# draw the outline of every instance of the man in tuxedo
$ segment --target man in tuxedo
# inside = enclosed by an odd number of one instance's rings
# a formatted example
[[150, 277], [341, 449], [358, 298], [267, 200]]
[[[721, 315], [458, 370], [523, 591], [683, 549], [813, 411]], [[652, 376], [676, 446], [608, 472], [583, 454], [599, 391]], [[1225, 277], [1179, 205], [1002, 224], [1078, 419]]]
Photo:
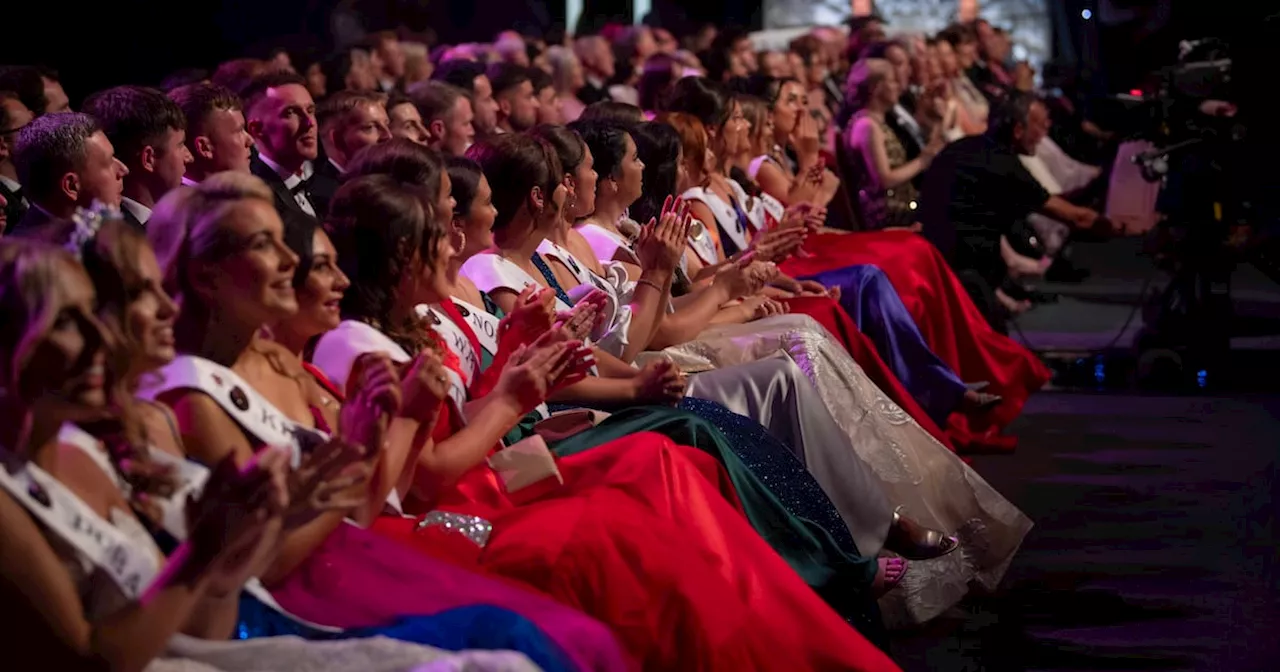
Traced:
[[273, 192], [275, 205], [278, 211], [297, 210], [313, 217], [322, 216], [314, 205], [310, 192], [310, 181], [314, 174], [314, 163], [319, 151], [318, 127], [315, 115], [315, 104], [302, 77], [294, 73], [272, 72], [256, 77], [244, 90], [243, 100], [247, 131], [256, 143], [258, 154], [250, 161], [250, 171], [266, 182]]
[[23, 187], [30, 205], [22, 220], [11, 226], [11, 233], [18, 235], [33, 233], [47, 223], [72, 216], [77, 207], [87, 207], [98, 201], [109, 206], [120, 207], [123, 190], [123, 180], [129, 169], [115, 157], [114, 148], [97, 121], [87, 114], [67, 112], [44, 115], [36, 118], [18, 133], [15, 160], [19, 182]]
[[25, 214], [28, 206], [22, 187], [18, 180], [17, 170], [14, 164], [14, 151], [18, 133], [33, 120], [34, 115], [14, 92], [0, 91], [0, 196], [7, 202], [2, 211], [7, 224], [0, 224], [0, 236], [8, 225], [16, 225]]
[[391, 138], [389, 118], [385, 106], [387, 97], [382, 93], [348, 91], [341, 91], [326, 98], [318, 107], [316, 113], [321, 142], [326, 159], [317, 163], [310, 190], [313, 202], [321, 216], [327, 213], [329, 204], [340, 183], [347, 166], [354, 155], [363, 148], [384, 142]]
[[116, 151], [117, 158], [128, 168], [124, 181], [121, 211], [125, 220], [141, 230], [149, 219], [156, 202], [171, 190], [179, 186], [192, 157], [185, 144], [186, 120], [179, 107], [157, 89], [133, 86], [119, 86], [91, 95], [84, 103], [84, 111], [97, 119]]
[[193, 158], [182, 180], [183, 184], [193, 186], [215, 173], [227, 171], [249, 173], [253, 142], [248, 133], [240, 99], [230, 89], [211, 83], [195, 83], [174, 88], [168, 95], [183, 113], [187, 124], [186, 145]]
[[464, 89], [439, 81], [429, 81], [416, 84], [410, 90], [411, 98], [417, 107], [427, 132], [427, 145], [448, 156], [461, 156], [475, 140], [476, 135], [471, 98]]
[[498, 104], [494, 98], [492, 85], [486, 73], [485, 66], [474, 61], [452, 60], [441, 64], [437, 69], [433, 79], [451, 84], [468, 92], [474, 116], [473, 124], [476, 135], [482, 137], [495, 134], [497, 125]]
[[513, 133], [527, 131], [537, 124], [539, 107], [539, 103], [528, 68], [508, 63], [499, 62], [490, 66], [487, 72], [493, 91], [494, 98], [498, 105], [497, 128], [500, 133]]

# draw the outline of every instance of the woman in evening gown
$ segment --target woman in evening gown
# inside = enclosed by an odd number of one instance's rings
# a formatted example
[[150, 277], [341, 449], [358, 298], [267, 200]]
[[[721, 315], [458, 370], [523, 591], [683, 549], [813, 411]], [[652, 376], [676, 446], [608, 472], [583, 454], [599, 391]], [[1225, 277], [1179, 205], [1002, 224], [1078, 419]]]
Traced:
[[[862, 369], [822, 330], [794, 325], [770, 325], [779, 318], [739, 325], [720, 325], [702, 332], [693, 343], [665, 348], [664, 353], [689, 371], [738, 365], [781, 351], [788, 353], [812, 380], [829, 410], [848, 437], [846, 441], [883, 482], [890, 501], [900, 505], [924, 526], [954, 531], [962, 544], [961, 552], [914, 565], [902, 583], [907, 593], [886, 595], [881, 601], [888, 622], [922, 622], [944, 611], [964, 595], [970, 580], [994, 589], [1030, 526], [1028, 519], [926, 431], [868, 379]], [[821, 482], [835, 488], [839, 475], [818, 472], [822, 465], [809, 465]]]
[[[404, 494], [405, 511], [428, 516], [441, 511], [491, 520], [491, 532], [474, 561], [487, 570], [532, 585], [609, 623], [647, 669], [770, 669], [779, 665], [837, 669], [891, 669], [893, 665], [820, 601], [747, 524], [737, 498], [718, 464], [706, 455], [651, 433], [639, 433], [557, 461], [561, 478], [510, 493], [484, 461], [496, 443], [549, 393], [578, 377], [562, 363], [554, 367], [571, 373], [545, 373], [552, 362], [568, 362], [585, 373], [581, 341], [541, 338], [534, 345], [514, 349], [490, 391], [470, 399], [466, 380], [477, 381], [477, 367], [443, 350], [450, 388], [434, 433]], [[410, 361], [411, 353], [443, 348], [428, 315], [418, 307], [445, 299], [446, 266], [453, 252], [448, 229], [452, 207], [446, 178], [437, 192], [383, 175], [365, 175], [349, 180], [338, 193], [327, 224], [353, 284], [341, 304], [348, 319], [317, 342], [312, 361], [342, 388], [359, 355], [384, 352], [394, 361]], [[507, 161], [522, 164], [524, 180], [537, 180], [528, 202], [551, 216], [563, 203], [564, 189], [537, 177], [556, 174], [546, 154], [528, 137], [512, 135], [481, 145]]]
[[[0, 508], [6, 540], [24, 551], [4, 556], [22, 567], [20, 576], [0, 569], [8, 609], [35, 604], [39, 612], [20, 619], [11, 610], [5, 634], [10, 663], [25, 669], [72, 665], [78, 656], [120, 670], [266, 670], [301, 664], [315, 670], [366, 669], [387, 672], [415, 670], [432, 660], [479, 672], [531, 672], [537, 668], [519, 655], [477, 652], [455, 656], [435, 649], [375, 637], [317, 644], [294, 638], [269, 638], [253, 644], [217, 640], [233, 635], [235, 597], [253, 564], [244, 561], [272, 547], [287, 498], [283, 480], [284, 454], [266, 455], [243, 472], [226, 468], [202, 475], [209, 488], [197, 506], [205, 513], [167, 563], [148, 530], [160, 529], [169, 508], [188, 506], [183, 468], [165, 474], [129, 439], [145, 439], [147, 424], [127, 389], [129, 357], [106, 345], [120, 345], [123, 335], [112, 322], [122, 305], [103, 303], [127, 288], [124, 281], [106, 285], [104, 298], [95, 297], [92, 281], [66, 250], [31, 241], [0, 242], [0, 302], [6, 351], [27, 351], [38, 354], [21, 370], [3, 371], [4, 380], [41, 380], [42, 388], [24, 384], [21, 395], [5, 395], [6, 426], [16, 431], [0, 440], [7, 465], [0, 478]], [[129, 282], [127, 290], [141, 302], [128, 312], [129, 324], [145, 330], [136, 343], [154, 346], [163, 341], [163, 314], [172, 305]], [[109, 222], [104, 246], [90, 230], [66, 246], [78, 254], [121, 250], [113, 243], [136, 233], [118, 220]], [[96, 427], [112, 435], [111, 449], [73, 423]], [[257, 521], [235, 533], [227, 513]], [[125, 257], [118, 254], [96, 268], [108, 271]], [[78, 610], [57, 602], [79, 594]], [[53, 392], [63, 400], [55, 405], [39, 397]], [[44, 324], [27, 322], [31, 316], [49, 316]], [[24, 428], [45, 428], [22, 437]], [[65, 516], [75, 516], [79, 523], [71, 526]], [[88, 641], [73, 641], [80, 631]], [[83, 625], [65, 619], [83, 617]]]
[[[233, 454], [245, 460], [265, 445], [281, 445], [298, 454], [335, 443], [317, 430], [312, 381], [303, 371], [289, 367], [290, 352], [265, 338], [261, 329], [296, 312], [296, 295], [292, 286], [296, 257], [281, 240], [281, 223], [267, 187], [258, 179], [226, 172], [195, 187], [176, 190], [160, 202], [146, 230], [158, 256], [166, 290], [181, 307], [174, 331], [178, 357], [157, 375], [145, 378], [142, 393], [172, 408], [186, 454], [208, 464]], [[537, 594], [424, 555], [351, 524], [340, 513], [315, 517], [284, 538], [280, 553], [261, 577], [272, 597], [291, 614], [326, 627], [349, 629], [393, 626], [404, 616], [439, 614], [452, 609], [486, 604], [503, 607], [535, 622], [554, 642], [551, 659], [555, 666], [595, 670], [629, 670], [633, 665], [605, 625]], [[369, 457], [375, 478], [368, 490], [352, 501], [351, 513], [365, 517], [382, 509], [402, 472], [411, 468], [420, 445], [406, 438], [415, 436], [419, 422], [398, 414], [388, 426], [393, 439]], [[429, 384], [415, 374], [403, 387], [417, 396], [428, 395]], [[366, 404], [374, 386], [352, 403]], [[380, 369], [370, 366], [368, 376], [377, 376]]]

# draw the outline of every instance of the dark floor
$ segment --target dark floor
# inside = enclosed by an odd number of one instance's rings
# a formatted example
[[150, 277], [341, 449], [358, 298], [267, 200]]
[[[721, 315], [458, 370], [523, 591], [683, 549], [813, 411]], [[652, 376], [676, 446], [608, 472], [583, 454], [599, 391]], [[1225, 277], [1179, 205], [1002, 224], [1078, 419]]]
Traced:
[[[1200, 395], [1138, 393], [1131, 378], [1103, 386], [1107, 392], [1053, 391], [1034, 396], [1011, 431], [1021, 437], [1018, 451], [1013, 455], [975, 457], [974, 467], [1036, 522], [997, 595], [973, 597], [923, 631], [899, 634], [894, 643], [893, 655], [908, 672], [1055, 670], [1216, 670], [1249, 672], [1280, 669], [1280, 546], [1277, 542], [1277, 458], [1280, 453], [1280, 394], [1241, 394], [1208, 386]], [[1150, 269], [1129, 240], [1083, 250], [1097, 274], [1081, 286], [1064, 288], [1073, 296], [1021, 319], [1025, 339], [1049, 358], [1076, 357], [1089, 368], [1134, 358], [1127, 339], [1142, 318], [1120, 333]], [[1266, 332], [1236, 344], [1233, 379], [1277, 380], [1276, 369], [1250, 368], [1250, 362], [1275, 360], [1275, 342]], [[1245, 267], [1236, 286], [1246, 313], [1280, 316], [1280, 289]], [[1087, 351], [1106, 347], [1108, 353], [1095, 359]], [[1075, 388], [1075, 382], [1058, 379], [1058, 388]]]
[[1037, 522], [997, 596], [972, 599], [922, 632], [901, 636], [895, 642], [894, 657], [910, 671], [1117, 670], [1274, 670], [1280, 666], [1280, 556], [1276, 528], [1277, 453], [1280, 449], [1280, 397], [1226, 398], [1044, 393], [1033, 399], [1015, 429], [1022, 441], [1016, 455], [976, 457], [974, 467]]

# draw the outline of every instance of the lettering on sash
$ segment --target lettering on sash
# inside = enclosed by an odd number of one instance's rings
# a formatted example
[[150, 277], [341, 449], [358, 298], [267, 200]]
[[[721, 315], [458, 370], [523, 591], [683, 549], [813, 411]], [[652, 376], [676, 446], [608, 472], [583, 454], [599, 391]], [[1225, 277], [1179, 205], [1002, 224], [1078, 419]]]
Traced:
[[112, 579], [126, 598], [137, 599], [159, 572], [159, 559], [152, 549], [143, 547], [100, 516], [61, 483], [32, 463], [26, 463], [12, 473], [6, 468], [0, 466], [0, 486], [29, 511], [48, 530], [76, 550], [78, 554]]
[[498, 348], [498, 330], [500, 322], [496, 316], [463, 300], [454, 298], [454, 303], [459, 309], [460, 313], [467, 319], [481, 346], [490, 356], [496, 356]]

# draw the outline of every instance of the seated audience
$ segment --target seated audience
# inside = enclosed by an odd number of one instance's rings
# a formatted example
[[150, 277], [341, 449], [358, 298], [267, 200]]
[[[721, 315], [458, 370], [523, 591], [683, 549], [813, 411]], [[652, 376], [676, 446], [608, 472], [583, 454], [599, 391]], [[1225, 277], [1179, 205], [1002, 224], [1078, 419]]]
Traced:
[[475, 140], [477, 135], [473, 110], [473, 98], [465, 89], [440, 81], [419, 82], [411, 88], [409, 94], [420, 114], [426, 133], [426, 145], [448, 156], [461, 156]]
[[255, 142], [257, 152], [250, 162], [250, 171], [265, 182], [271, 188], [278, 211], [296, 210], [313, 217], [321, 216], [310, 192], [310, 181], [315, 173], [314, 161], [319, 157], [319, 136], [316, 118], [316, 106], [302, 78], [294, 73], [268, 73], [252, 81], [242, 93], [247, 131]]
[[228, 89], [211, 83], [198, 83], [179, 87], [169, 92], [168, 96], [181, 110], [186, 121], [185, 141], [192, 160], [186, 167], [183, 184], [193, 186], [209, 176], [223, 171], [249, 172], [254, 142], [247, 130], [240, 98]]
[[171, 190], [181, 185], [187, 166], [194, 160], [185, 143], [187, 123], [182, 110], [159, 90], [124, 85], [97, 93], [86, 99], [83, 109], [102, 124], [104, 132], [116, 150], [116, 156], [126, 167], [121, 205], [121, 212], [125, 221], [140, 229], [144, 227], [157, 201]]
[[70, 217], [77, 207], [89, 207], [96, 201], [117, 208], [122, 200], [124, 175], [129, 171], [115, 155], [115, 149], [98, 122], [87, 114], [66, 112], [42, 115], [31, 122], [18, 134], [15, 153], [15, 161], [18, 177], [30, 206], [23, 218], [15, 224], [10, 225], [9, 234], [33, 234], [49, 222]]
[[35, 116], [18, 95], [10, 91], [0, 91], [0, 197], [6, 201], [5, 205], [0, 207], [0, 215], [5, 219], [0, 225], [0, 236], [5, 233], [6, 228], [16, 225], [24, 216], [29, 206], [25, 193], [19, 180], [15, 162], [17, 134], [30, 123]]

